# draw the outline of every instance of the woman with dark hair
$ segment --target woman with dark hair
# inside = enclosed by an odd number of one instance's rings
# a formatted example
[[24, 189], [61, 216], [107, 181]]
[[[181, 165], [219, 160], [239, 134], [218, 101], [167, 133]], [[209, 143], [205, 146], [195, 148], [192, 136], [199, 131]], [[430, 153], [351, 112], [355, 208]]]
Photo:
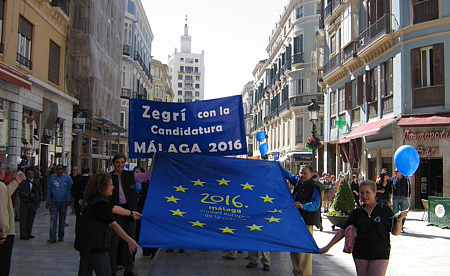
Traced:
[[118, 206], [113, 206], [110, 202], [109, 197], [111, 197], [114, 188], [111, 176], [105, 173], [100, 173], [90, 177], [89, 181], [84, 191], [83, 204], [79, 217], [79, 222], [76, 226], [76, 235], [74, 247], [80, 252], [80, 260], [78, 276], [92, 275], [93, 270], [97, 276], [111, 276], [111, 271], [109, 253], [113, 232], [127, 242], [130, 252], [137, 250], [138, 246], [135, 240], [125, 233], [125, 232], [115, 220], [113, 213], [122, 216], [129, 216], [135, 219], [141, 219], [141, 214], [137, 212], [128, 210]]
[[391, 201], [392, 196], [393, 192], [393, 187], [392, 182], [389, 177], [385, 171], [382, 171], [379, 175], [376, 184], [376, 199], [377, 203], [383, 206], [383, 205], [392, 206]]
[[361, 182], [359, 188], [362, 205], [352, 211], [346, 223], [344, 228], [338, 231], [328, 245], [321, 249], [320, 253], [326, 253], [335, 244], [345, 236], [347, 245], [347, 227], [351, 226], [356, 229], [356, 237], [352, 248], [351, 245], [349, 252], [352, 252], [356, 268], [357, 276], [384, 276], [389, 262], [390, 250], [390, 232], [394, 235], [399, 235], [402, 227], [402, 219], [407, 216], [407, 211], [403, 212], [396, 217], [394, 216], [393, 212], [388, 206], [377, 204], [376, 199], [376, 184], [372, 181], [366, 180]]

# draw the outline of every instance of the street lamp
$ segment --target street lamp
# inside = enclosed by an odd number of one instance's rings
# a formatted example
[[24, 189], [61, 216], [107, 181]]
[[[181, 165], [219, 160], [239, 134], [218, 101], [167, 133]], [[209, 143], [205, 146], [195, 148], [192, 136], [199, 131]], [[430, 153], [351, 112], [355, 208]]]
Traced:
[[[309, 104], [307, 108], [309, 113], [310, 121], [312, 124], [312, 129], [311, 133], [313, 138], [315, 139], [316, 137], [317, 132], [316, 129], [316, 123], [318, 119], [320, 108], [321, 107], [317, 104], [316, 99], [311, 99], [311, 103]], [[312, 165], [313, 169], [317, 171], [317, 167], [315, 163], [315, 148], [313, 148], [312, 151]]]

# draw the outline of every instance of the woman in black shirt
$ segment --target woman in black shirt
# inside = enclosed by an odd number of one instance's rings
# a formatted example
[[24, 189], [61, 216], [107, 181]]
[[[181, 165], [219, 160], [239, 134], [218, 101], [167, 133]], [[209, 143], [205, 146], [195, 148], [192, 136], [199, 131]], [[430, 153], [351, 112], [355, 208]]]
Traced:
[[325, 253], [335, 244], [345, 236], [345, 229], [352, 224], [356, 229], [356, 237], [353, 249], [353, 256], [358, 276], [381, 276], [385, 275], [389, 260], [390, 250], [390, 232], [394, 235], [399, 235], [402, 225], [402, 219], [407, 216], [407, 212], [402, 212], [396, 219], [390, 208], [386, 205], [382, 206], [376, 203], [376, 186], [373, 181], [367, 180], [360, 183], [360, 199], [363, 205], [353, 210], [348, 219], [344, 228], [338, 231], [329, 244], [320, 250], [321, 253]]
[[109, 200], [114, 188], [110, 174], [100, 173], [91, 177], [84, 191], [83, 204], [76, 226], [76, 235], [74, 247], [80, 252], [80, 260], [78, 276], [91, 276], [93, 270], [97, 276], [111, 276], [111, 270], [108, 251], [111, 243], [111, 239], [113, 232], [128, 243], [130, 252], [137, 250], [138, 246], [135, 240], [125, 233], [125, 232], [115, 220], [113, 213], [123, 216], [130, 216], [136, 219], [141, 219], [141, 214], [137, 212], [127, 210], [121, 207], [112, 205]]
[[392, 203], [393, 186], [389, 176], [388, 174], [384, 172], [380, 173], [380, 174], [376, 183], [377, 191], [376, 195], [376, 199], [377, 203], [383, 206], [383, 205], [392, 206], [391, 201]]

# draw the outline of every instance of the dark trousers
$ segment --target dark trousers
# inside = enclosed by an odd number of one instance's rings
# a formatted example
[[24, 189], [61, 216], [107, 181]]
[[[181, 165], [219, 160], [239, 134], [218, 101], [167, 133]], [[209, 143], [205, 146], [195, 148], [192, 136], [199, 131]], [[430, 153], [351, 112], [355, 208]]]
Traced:
[[30, 202], [21, 201], [20, 206], [20, 237], [22, 238], [26, 238], [32, 235], [32, 229], [34, 221], [36, 215], [37, 207], [39, 203], [35, 202], [29, 203]]
[[84, 253], [80, 252], [80, 259], [78, 276], [92, 276], [92, 272], [94, 271], [96, 276], [111, 276], [111, 272], [109, 256], [109, 252], [99, 253]]
[[[117, 265], [118, 263], [124, 266], [125, 271], [129, 272], [133, 271], [133, 267], [134, 257], [130, 251], [127, 243], [116, 235], [113, 235], [111, 244], [111, 248], [109, 253], [111, 266], [111, 270], [113, 274], [117, 272]], [[130, 217], [119, 216], [115, 216], [117, 222], [123, 229], [128, 235], [134, 239], [135, 235], [135, 224], [134, 220]]]
[[10, 271], [11, 258], [14, 240], [14, 235], [8, 235], [6, 241], [2, 244], [0, 246], [0, 276], [8, 276]]

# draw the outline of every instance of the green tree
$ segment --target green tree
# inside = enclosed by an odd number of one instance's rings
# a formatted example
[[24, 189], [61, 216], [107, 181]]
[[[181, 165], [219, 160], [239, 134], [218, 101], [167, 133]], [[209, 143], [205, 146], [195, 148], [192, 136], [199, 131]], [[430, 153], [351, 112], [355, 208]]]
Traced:
[[334, 210], [339, 215], [349, 215], [351, 211], [355, 208], [355, 203], [353, 195], [351, 191], [350, 186], [347, 180], [343, 180], [340, 184], [334, 198], [332, 206]]

